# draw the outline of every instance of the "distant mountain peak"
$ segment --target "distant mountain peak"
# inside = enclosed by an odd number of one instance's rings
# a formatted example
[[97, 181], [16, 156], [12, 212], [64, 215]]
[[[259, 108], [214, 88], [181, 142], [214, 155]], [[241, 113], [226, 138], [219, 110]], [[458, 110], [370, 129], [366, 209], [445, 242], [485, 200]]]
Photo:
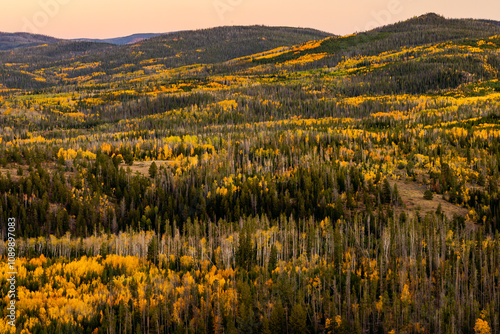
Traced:
[[438, 21], [446, 20], [446, 18], [442, 16], [432, 12], [430, 12], [417, 17], [418, 20], [434, 21]]
[[[405, 43], [409, 45], [414, 43], [412, 39], [425, 39], [429, 43], [436, 42], [439, 40], [443, 41], [470, 37], [474, 36], [476, 38], [495, 35], [499, 33], [500, 22], [467, 18], [447, 18], [435, 13], [431, 12], [419, 16], [415, 16], [406, 20], [374, 29], [375, 32], [387, 32], [404, 34]], [[435, 36], [438, 31], [434, 29], [439, 29], [441, 37]], [[427, 35], [427, 37], [423, 38], [422, 35]]]

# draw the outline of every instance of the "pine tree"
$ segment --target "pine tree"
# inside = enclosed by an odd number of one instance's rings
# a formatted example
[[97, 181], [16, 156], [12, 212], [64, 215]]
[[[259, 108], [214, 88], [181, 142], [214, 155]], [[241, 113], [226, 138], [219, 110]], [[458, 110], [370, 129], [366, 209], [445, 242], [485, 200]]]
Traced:
[[391, 203], [391, 189], [390, 184], [387, 178], [385, 178], [383, 182], [382, 197], [382, 202], [388, 204], [386, 203]]
[[153, 161], [150, 166], [148, 170], [149, 175], [151, 178], [155, 178], [158, 172], [158, 168], [155, 162]]
[[427, 189], [424, 193], [424, 199], [427, 200], [432, 200], [433, 198], [433, 194], [431, 190]]
[[280, 299], [278, 299], [274, 305], [274, 306], [271, 312], [270, 321], [270, 325], [269, 323], [270, 330], [273, 334], [286, 333], [286, 322], [285, 311], [283, 307]]
[[253, 250], [250, 232], [249, 233], [248, 228], [245, 227], [240, 231], [238, 247], [236, 254], [236, 261], [239, 266], [248, 271], [251, 268], [253, 260], [253, 255], [254, 251]]
[[156, 265], [158, 265], [158, 254], [159, 250], [158, 243], [156, 235], [152, 237], [151, 240], [148, 245], [147, 258], [148, 261]]
[[271, 250], [268, 265], [268, 269], [269, 273], [273, 273], [271, 272], [276, 268], [277, 264], [277, 249], [275, 245], [273, 244], [271, 248]]
[[303, 334], [308, 333], [307, 325], [306, 321], [307, 319], [307, 315], [304, 309], [301, 305], [302, 304], [296, 304], [292, 307], [292, 311], [289, 320], [289, 327], [290, 333], [297, 334]]

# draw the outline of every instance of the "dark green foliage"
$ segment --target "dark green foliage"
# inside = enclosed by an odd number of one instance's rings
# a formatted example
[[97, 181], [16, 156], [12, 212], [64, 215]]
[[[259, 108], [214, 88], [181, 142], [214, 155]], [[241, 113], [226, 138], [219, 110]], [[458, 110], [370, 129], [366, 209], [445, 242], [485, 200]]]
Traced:
[[147, 257], [148, 261], [156, 265], [158, 264], [158, 260], [159, 248], [158, 241], [156, 237], [153, 237], [150, 242], [148, 246], [148, 250]]
[[433, 192], [431, 190], [428, 189], [424, 192], [424, 196], [423, 196], [425, 200], [432, 200], [433, 198]]
[[287, 332], [287, 328], [286, 315], [285, 310], [282, 304], [280, 299], [278, 299], [278, 300], [274, 305], [273, 309], [272, 309], [269, 324], [270, 329], [271, 333], [281, 334]]
[[149, 175], [151, 178], [155, 178], [158, 172], [158, 168], [155, 162], [153, 161], [150, 166], [148, 170]]
[[308, 329], [306, 321], [307, 321], [307, 316], [306, 312], [301, 304], [295, 304], [292, 308], [289, 320], [289, 332], [295, 334], [306, 334], [308, 333]]
[[244, 228], [239, 235], [238, 248], [236, 254], [236, 261], [237, 265], [248, 271], [252, 266], [255, 260], [255, 253], [254, 246], [251, 239], [251, 233], [248, 228]]
[[387, 178], [383, 180], [382, 198], [382, 202], [385, 203], [391, 203], [392, 199], [391, 187], [389, 182]]
[[268, 271], [271, 273], [276, 267], [278, 259], [277, 258], [277, 249], [275, 245], [274, 244], [271, 248], [271, 251], [268, 266]]

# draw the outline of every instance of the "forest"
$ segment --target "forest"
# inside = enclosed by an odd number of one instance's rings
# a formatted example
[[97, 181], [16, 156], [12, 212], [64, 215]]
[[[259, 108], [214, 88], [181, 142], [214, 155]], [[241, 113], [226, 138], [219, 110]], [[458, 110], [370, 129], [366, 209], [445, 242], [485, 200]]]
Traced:
[[[0, 333], [479, 333], [500, 333], [500, 22], [447, 19], [431, 13], [399, 23], [348, 36], [334, 36], [310, 29], [254, 27], [227, 27], [164, 35], [129, 45], [59, 41], [0, 52]], [[15, 327], [8, 323], [11, 262], [10, 220], [15, 218], [16, 290]]]

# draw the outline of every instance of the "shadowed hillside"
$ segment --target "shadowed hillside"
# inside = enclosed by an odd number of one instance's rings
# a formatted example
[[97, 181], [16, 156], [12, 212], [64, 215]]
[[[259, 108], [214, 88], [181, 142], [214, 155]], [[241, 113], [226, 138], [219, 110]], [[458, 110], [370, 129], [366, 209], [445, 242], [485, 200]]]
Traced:
[[[90, 69], [81, 71], [76, 76], [92, 72], [100, 72], [110, 75], [124, 71], [135, 72], [156, 66], [169, 68], [201, 63], [216, 63], [243, 56], [283, 46], [289, 46], [329, 36], [328, 33], [310, 29], [279, 27], [251, 26], [247, 27], [223, 27], [191, 31], [176, 32], [144, 40], [135, 44], [122, 46], [86, 41], [62, 41], [35, 48], [26, 48], [16, 49], [9, 52], [0, 53], [0, 63], [27, 64], [22, 71], [35, 71], [47, 67], [56, 62], [60, 66], [72, 67], [71, 63], [79, 63], [98, 64]], [[41, 88], [53, 85], [59, 80], [49, 71], [43, 74], [45, 81], [36, 80], [10, 68], [4, 68], [4, 77], [8, 73], [9, 79], [5, 81], [7, 87], [18, 88]]]
[[0, 32], [0, 51], [4, 50], [8, 50], [23, 47], [27, 47], [36, 46], [48, 43], [54, 43], [60, 40], [59, 39], [47, 36], [42, 35], [38, 35], [26, 33], [6, 33]]

